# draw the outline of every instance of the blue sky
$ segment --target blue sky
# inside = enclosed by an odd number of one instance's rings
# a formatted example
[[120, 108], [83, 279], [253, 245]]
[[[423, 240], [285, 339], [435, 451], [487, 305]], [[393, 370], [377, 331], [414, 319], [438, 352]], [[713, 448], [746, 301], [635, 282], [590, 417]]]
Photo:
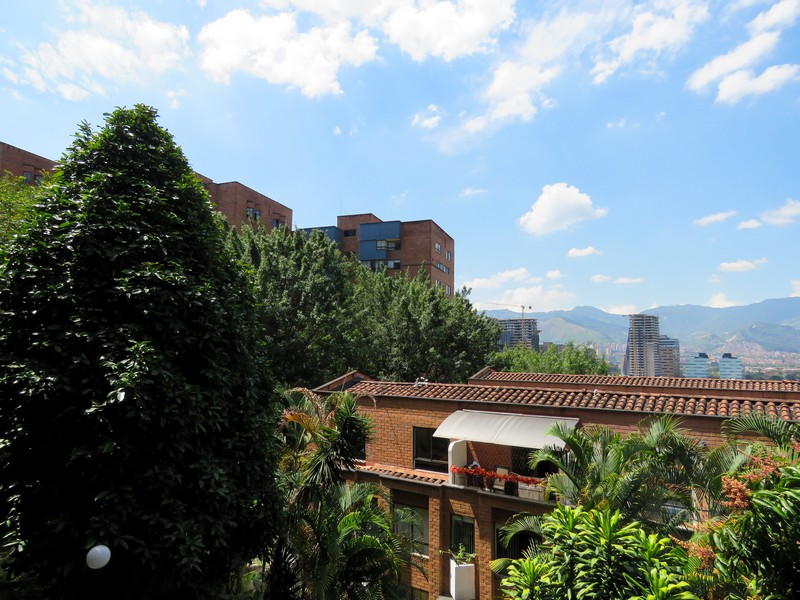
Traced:
[[472, 301], [486, 310], [520, 305], [539, 311], [590, 305], [622, 314], [668, 304], [735, 305], [800, 293], [800, 0], [541, 2], [502, 0], [143, 0], [136, 2], [89, 0], [6, 0], [0, 22], [0, 140], [49, 157], [59, 158], [81, 121], [100, 124], [103, 112], [140, 102], [155, 106], [196, 170], [218, 182], [237, 180], [291, 207], [298, 228], [333, 224], [338, 214], [372, 212], [385, 220], [433, 219], [456, 239], [456, 284], [472, 287]]

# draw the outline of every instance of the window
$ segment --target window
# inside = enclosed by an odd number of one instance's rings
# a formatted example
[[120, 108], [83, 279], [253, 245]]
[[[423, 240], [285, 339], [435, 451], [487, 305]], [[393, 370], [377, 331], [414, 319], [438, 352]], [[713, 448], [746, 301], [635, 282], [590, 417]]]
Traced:
[[29, 184], [32, 184], [34, 180], [33, 173], [30, 171], [25, 170], [27, 171], [23, 171], [23, 177], [25, 182]]
[[446, 295], [449, 296], [451, 295], [451, 286], [447, 285], [445, 287], [446, 291]]
[[456, 551], [462, 544], [468, 553], [475, 553], [474, 528], [474, 519], [452, 513], [451, 518], [451, 525], [450, 546], [451, 550]]
[[529, 465], [529, 459], [530, 455], [533, 450], [526, 448], [516, 447], [512, 447], [512, 472], [525, 476], [532, 477], [546, 477], [549, 473], [554, 473], [558, 471], [557, 467], [552, 463], [548, 462], [540, 463], [535, 469], [531, 469]]
[[356, 229], [347, 229], [343, 231], [344, 238], [345, 237], [352, 237], [356, 236]]
[[437, 262], [436, 267], [440, 270], [448, 274], [449, 274], [449, 267], [440, 262]]
[[535, 536], [531, 533], [525, 531], [516, 534], [510, 541], [507, 548], [502, 541], [501, 529], [502, 525], [495, 523], [495, 558], [504, 558], [517, 559], [522, 558], [523, 552], [528, 549], [531, 543], [535, 540]]
[[400, 250], [400, 240], [377, 240], [377, 250]]
[[251, 219], [254, 218], [255, 214], [255, 209], [252, 207], [248, 207], [246, 210], [247, 217]]
[[435, 287], [441, 287], [442, 284], [440, 280], [436, 279], [438, 280], [435, 280]]
[[448, 465], [448, 454], [449, 440], [432, 436], [436, 429], [429, 428], [413, 427], [414, 468], [441, 472], [446, 473]]
[[395, 509], [401, 509], [413, 513], [413, 522], [395, 522], [395, 533], [405, 538], [413, 541], [415, 545], [415, 551], [425, 556], [429, 556], [429, 515], [428, 510], [423, 508], [399, 504], [395, 504]]
[[437, 253], [441, 253], [441, 245], [439, 242], [435, 242], [435, 250]]
[[453, 261], [452, 260], [452, 253], [450, 250], [446, 250], [446, 260], [449, 262]]
[[260, 209], [256, 209], [254, 212], [254, 215], [255, 219], [260, 219], [261, 217], [261, 213]]
[[401, 267], [401, 261], [399, 260], [389, 260], [388, 259], [387, 264], [388, 269], [400, 269]]
[[283, 224], [282, 223], [279, 219], [272, 219], [272, 223], [271, 221], [272, 227], [273, 229], [278, 227]]
[[408, 586], [408, 585], [401, 584], [398, 586], [400, 593], [400, 597], [404, 600], [429, 600], [429, 595], [427, 591], [422, 590]]

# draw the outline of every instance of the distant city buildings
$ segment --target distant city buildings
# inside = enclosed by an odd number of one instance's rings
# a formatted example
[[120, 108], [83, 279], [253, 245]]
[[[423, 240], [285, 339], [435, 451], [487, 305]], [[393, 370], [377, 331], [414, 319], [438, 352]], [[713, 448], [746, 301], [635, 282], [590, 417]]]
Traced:
[[685, 376], [688, 378], [709, 378], [709, 358], [707, 353], [700, 352], [695, 356], [687, 358], [685, 365]]
[[454, 293], [454, 239], [432, 220], [425, 220], [405, 222], [397, 221], [383, 221], [372, 213], [337, 216], [337, 226], [329, 226], [310, 228], [303, 230], [308, 232], [318, 229], [324, 231], [329, 238], [336, 243], [342, 253], [354, 255], [364, 266], [376, 270], [385, 267], [391, 275], [409, 272], [412, 276], [423, 270], [427, 274], [432, 285], [443, 288], [446, 294], [451, 297]]
[[679, 340], [662, 335], [659, 338], [660, 375], [667, 377], [680, 377], [680, 345]]
[[719, 379], [744, 379], [744, 367], [741, 359], [735, 357], [730, 353], [724, 353], [719, 362]]
[[622, 371], [623, 375], [630, 376], [661, 376], [661, 365], [659, 341], [660, 337], [658, 316], [642, 314], [631, 314], [629, 318], [629, 326], [626, 351]]
[[501, 351], [510, 348], [521, 346], [532, 348], [537, 351], [539, 350], [539, 333], [537, 321], [535, 318], [511, 318], [509, 319], [495, 319], [501, 328], [501, 332], [498, 342], [498, 347]]

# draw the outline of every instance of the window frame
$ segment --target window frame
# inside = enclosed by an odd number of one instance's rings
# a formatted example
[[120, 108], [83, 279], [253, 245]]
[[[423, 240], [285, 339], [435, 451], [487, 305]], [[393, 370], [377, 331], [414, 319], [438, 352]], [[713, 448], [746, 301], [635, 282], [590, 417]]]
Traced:
[[[395, 534], [400, 534], [413, 541], [415, 545], [415, 554], [426, 557], [430, 557], [430, 541], [429, 510], [426, 508], [395, 502], [395, 508], [401, 508], [409, 510], [415, 513], [418, 518], [420, 523], [399, 523], [395, 522], [394, 530]], [[401, 531], [410, 528], [411, 534], [409, 535], [407, 531]]]
[[[448, 465], [448, 458], [449, 440], [432, 436], [436, 429], [421, 427], [412, 427], [412, 452], [413, 468], [416, 469], [436, 472], [447, 473]], [[426, 456], [418, 453], [422, 449], [419, 444], [424, 444], [427, 440], [428, 451]]]
[[467, 553], [475, 553], [475, 519], [467, 516], [451, 513], [450, 518], [450, 549], [453, 553], [457, 551], [462, 543]]

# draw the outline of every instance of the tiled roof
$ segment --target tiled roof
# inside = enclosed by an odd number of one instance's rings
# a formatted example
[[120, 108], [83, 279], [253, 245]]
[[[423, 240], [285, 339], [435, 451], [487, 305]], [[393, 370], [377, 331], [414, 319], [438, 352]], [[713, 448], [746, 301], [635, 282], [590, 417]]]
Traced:
[[470, 382], [480, 385], [484, 382], [497, 383], [555, 384], [624, 387], [650, 387], [679, 389], [747, 392], [800, 393], [800, 381], [749, 380], [698, 378], [653, 377], [642, 377], [587, 375], [502, 372], [486, 369], [476, 375]]
[[365, 472], [374, 473], [380, 476], [385, 476], [434, 485], [440, 485], [448, 481], [448, 475], [444, 473], [438, 473], [405, 468], [396, 466], [371, 463], [356, 465], [356, 470]]
[[763, 412], [787, 420], [800, 421], [800, 401], [794, 400], [760, 398], [754, 399], [725, 397], [715, 394], [684, 393], [679, 389], [654, 393], [619, 393], [613, 390], [556, 389], [552, 390], [504, 385], [489, 386], [481, 385], [430, 383], [426, 385], [372, 381], [361, 381], [350, 389], [354, 395], [406, 399], [444, 400], [483, 403], [497, 403], [530, 406], [641, 412], [646, 413], [665, 413], [688, 416], [729, 417], [757, 412]]

